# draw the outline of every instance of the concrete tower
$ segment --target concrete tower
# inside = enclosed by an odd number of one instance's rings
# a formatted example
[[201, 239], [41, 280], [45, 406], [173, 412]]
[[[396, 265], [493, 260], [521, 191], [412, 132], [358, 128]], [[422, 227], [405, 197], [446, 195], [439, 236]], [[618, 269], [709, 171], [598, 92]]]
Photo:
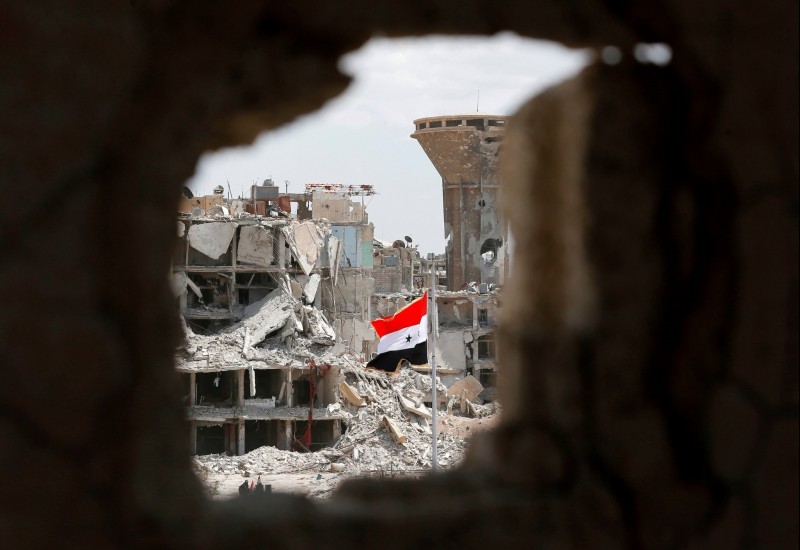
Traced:
[[499, 185], [497, 174], [499, 149], [503, 136], [507, 117], [477, 114], [422, 118], [414, 121], [416, 131], [410, 136], [418, 141], [442, 177], [448, 290], [461, 290], [468, 282], [502, 283], [506, 261], [506, 226], [499, 218], [496, 202]]

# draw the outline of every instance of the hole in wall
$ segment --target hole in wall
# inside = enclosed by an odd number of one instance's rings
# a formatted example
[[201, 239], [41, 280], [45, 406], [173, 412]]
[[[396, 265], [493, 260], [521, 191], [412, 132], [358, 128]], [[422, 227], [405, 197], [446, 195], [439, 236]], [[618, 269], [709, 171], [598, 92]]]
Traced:
[[[589, 60], [587, 52], [571, 51], [557, 44], [528, 40], [506, 33], [491, 38], [439, 37], [394, 40], [376, 39], [341, 60], [341, 68], [355, 78], [350, 88], [319, 111], [280, 129], [261, 135], [252, 146], [225, 150], [202, 157], [196, 175], [187, 183], [196, 202], [209, 193], [219, 194], [219, 185], [224, 182], [223, 194], [247, 197], [252, 185], [284, 181], [278, 192], [294, 196], [286, 210], [301, 220], [312, 216], [312, 204], [300, 198], [308, 182], [333, 182], [348, 185], [372, 185], [378, 193], [363, 204], [378, 234], [407, 235], [413, 227], [414, 244], [423, 256], [442, 254], [456, 236], [443, 224], [442, 179], [417, 142], [409, 137], [417, 117], [443, 117], [418, 124], [416, 130], [452, 128], [457, 132], [493, 131], [507, 122], [491, 115], [507, 116], [535, 93], [578, 72]], [[280, 283], [255, 271], [235, 272], [231, 281], [210, 275], [216, 268], [233, 264], [234, 255], [228, 252], [212, 257], [193, 252], [186, 257], [201, 270], [190, 275], [202, 298], [192, 302], [202, 318], [211, 307], [225, 307], [234, 298], [243, 308], [263, 298]], [[282, 377], [259, 371], [254, 375], [255, 395], [250, 396], [250, 373], [244, 375], [244, 406], [284, 394], [274, 406], [285, 406], [290, 392], [293, 407], [308, 408], [312, 403], [308, 377], [301, 375], [287, 384]], [[251, 419], [244, 423], [244, 451], [286, 440], [286, 428]], [[217, 408], [235, 407], [234, 378], [220, 380], [220, 389], [209, 376], [198, 375], [198, 399], [213, 400]], [[339, 436], [341, 426], [321, 421], [310, 426], [312, 451], [329, 444]], [[453, 314], [452, 324], [473, 327], [474, 315], [481, 330], [491, 325], [485, 309], [475, 313], [470, 302]], [[236, 452], [236, 427], [222, 427], [203, 441], [203, 448], [217, 448], [220, 437], [226, 452]], [[491, 363], [495, 358], [493, 338], [486, 336], [472, 347], [462, 343], [461, 353]], [[480, 248], [486, 262], [495, 262], [503, 239], [487, 239]], [[211, 334], [225, 325], [198, 317], [193, 324], [206, 324], [204, 334]], [[285, 269], [298, 271], [298, 266], [284, 243]], [[295, 438], [307, 431], [304, 419], [291, 421]], [[349, 268], [352, 251], [345, 246], [340, 267]], [[318, 392], [312, 405], [324, 407], [331, 404]], [[278, 267], [279, 251], [275, 247], [267, 264]], [[485, 210], [488, 201], [480, 197], [476, 205]], [[321, 211], [332, 212], [333, 204], [323, 204]], [[235, 234], [238, 243], [244, 237], [240, 227]], [[439, 285], [445, 285], [444, 272], [437, 276]]]

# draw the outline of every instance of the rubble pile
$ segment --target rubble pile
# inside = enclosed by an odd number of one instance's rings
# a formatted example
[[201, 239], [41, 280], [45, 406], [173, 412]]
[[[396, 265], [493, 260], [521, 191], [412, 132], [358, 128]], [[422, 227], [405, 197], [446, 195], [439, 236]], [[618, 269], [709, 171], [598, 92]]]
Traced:
[[334, 360], [333, 354], [325, 352], [325, 347], [334, 347], [336, 337], [333, 329], [319, 310], [293, 295], [291, 291], [291, 282], [287, 276], [282, 285], [260, 300], [247, 307], [242, 320], [213, 335], [207, 336], [196, 334], [184, 324], [185, 344], [177, 357], [178, 369], [200, 372], [249, 368], [266, 368], [267, 364], [301, 368], [305, 358], [313, 357]]
[[[347, 430], [339, 441], [331, 448], [320, 451], [332, 460], [344, 464], [347, 470], [356, 473], [381, 470], [385, 471], [427, 469], [431, 467], [431, 444], [430, 411], [422, 402], [430, 394], [432, 387], [431, 377], [408, 369], [402, 369], [395, 379], [382, 373], [351, 367], [343, 370], [347, 378], [355, 382], [353, 386], [366, 401], [364, 406], [358, 407], [345, 400], [344, 410], [351, 416]], [[438, 440], [439, 466], [447, 468], [459, 463], [463, 457], [466, 445], [464, 440], [440, 433]], [[393, 437], [385, 419], [389, 420], [404, 436], [402, 444]], [[446, 396], [447, 388], [439, 381], [436, 388], [440, 396]]]
[[[431, 443], [430, 410], [423, 402], [432, 389], [432, 377], [404, 368], [394, 377], [378, 371], [366, 370], [353, 362], [344, 362], [342, 369], [344, 380], [363, 400], [362, 407], [351, 403], [343, 391], [339, 402], [328, 407], [343, 413], [346, 430], [332, 446], [313, 453], [304, 453], [280, 450], [274, 447], [261, 447], [241, 456], [209, 455], [194, 457], [194, 463], [201, 477], [205, 479], [210, 474], [235, 475], [247, 477], [266, 474], [293, 474], [305, 472], [339, 472], [355, 476], [379, 473], [427, 471], [431, 469]], [[466, 439], [455, 435], [440, 432], [437, 447], [439, 466], [443, 469], [453, 468], [462, 461], [466, 448]], [[473, 405], [473, 409], [482, 417], [492, 415], [500, 411], [496, 402], [485, 405]], [[454, 412], [449, 415], [440, 411], [441, 423], [446, 425], [453, 415], [460, 415], [459, 407], [452, 407]], [[439, 381], [436, 388], [440, 396], [446, 396], [447, 388]], [[392, 433], [392, 427], [398, 430], [400, 437]]]

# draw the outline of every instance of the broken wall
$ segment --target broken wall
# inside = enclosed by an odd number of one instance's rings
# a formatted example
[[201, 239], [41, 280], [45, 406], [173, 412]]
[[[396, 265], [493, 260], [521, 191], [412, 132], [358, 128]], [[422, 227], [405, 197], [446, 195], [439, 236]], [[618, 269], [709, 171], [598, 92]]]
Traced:
[[[242, 3], [235, 11], [210, 3], [44, 3], [47, 16], [24, 1], [3, 3], [5, 87], [2, 101], [2, 188], [0, 240], [4, 253], [0, 276], [8, 288], [36, 288], [35, 292], [10, 293], [0, 309], [0, 355], [3, 359], [1, 462], [15, 473], [2, 483], [4, 547], [249, 547], [259, 540], [284, 549], [315, 546], [307, 519], [331, 547], [344, 547], [356, 540], [378, 540], [383, 548], [529, 544], [557, 548], [794, 548], [798, 539], [798, 97], [798, 3], [782, 0], [752, 6], [651, 1], [646, 5], [592, 1], [559, 4], [500, 1], [382, 4], [371, 2]], [[525, 135], [513, 170], [523, 175], [512, 218], [523, 255], [514, 268], [520, 279], [506, 299], [519, 315], [503, 337], [508, 379], [503, 426], [474, 445], [464, 471], [417, 481], [363, 482], [341, 488], [331, 507], [285, 496], [245, 512], [241, 503], [207, 503], [187, 461], [189, 448], [171, 356], [181, 333], [166, 280], [179, 193], [204, 151], [248, 143], [260, 133], [313, 110], [344, 89], [349, 79], [338, 72], [337, 58], [379, 31], [391, 36], [431, 33], [494, 34], [502, 30], [599, 50], [613, 43], [623, 58], [576, 91], [552, 90], [539, 118], [519, 118]], [[597, 300], [591, 317], [575, 301], [582, 286], [569, 283], [582, 269], [564, 245], [581, 219], [590, 219], [589, 261]], [[666, 68], [637, 64], [631, 54], [638, 43], [669, 43], [673, 57]], [[559, 199], [580, 198], [587, 217], [563, 217]], [[597, 105], [591, 120], [574, 120], [586, 103]], [[575, 193], [575, 175], [586, 175], [587, 194]], [[58, 361], [30, 350], [58, 350]], [[386, 537], [400, 524], [403, 536]], [[538, 263], [542, 254], [558, 263]]]
[[368, 223], [368, 219], [365, 208], [363, 205], [351, 199], [350, 195], [344, 195], [333, 193], [328, 193], [314, 192], [312, 195], [312, 219], [325, 219], [333, 224], [340, 223], [353, 223], [364, 224]]
[[367, 361], [371, 357], [371, 353], [377, 350], [378, 339], [376, 334], [369, 321], [355, 317], [343, 317], [335, 320], [334, 325], [335, 330], [340, 340], [350, 352], [362, 358], [367, 358]]
[[399, 292], [404, 289], [408, 291], [413, 290], [412, 275], [417, 251], [407, 248], [386, 248], [373, 251], [373, 277], [375, 281], [376, 292], [383, 293]]
[[443, 326], [464, 326], [473, 327], [473, 302], [469, 299], [465, 297], [441, 297], [437, 296], [437, 307], [439, 324]]
[[337, 284], [332, 289], [330, 285], [323, 285], [322, 301], [324, 310], [334, 311], [339, 315], [348, 314], [357, 316], [365, 320], [369, 320], [370, 298], [374, 291], [374, 282], [371, 276], [371, 270], [342, 269], [339, 273]]
[[[436, 340], [437, 366], [448, 371], [455, 371], [456, 376], [463, 377], [466, 370], [467, 364], [466, 360], [467, 354], [465, 344], [465, 339], [463, 331], [441, 330]], [[443, 381], [445, 385], [449, 385], [447, 381]]]
[[359, 224], [345, 225], [339, 224], [331, 226], [331, 234], [337, 238], [341, 244], [341, 251], [339, 267], [344, 268], [373, 268], [373, 240], [374, 228], [372, 224]]

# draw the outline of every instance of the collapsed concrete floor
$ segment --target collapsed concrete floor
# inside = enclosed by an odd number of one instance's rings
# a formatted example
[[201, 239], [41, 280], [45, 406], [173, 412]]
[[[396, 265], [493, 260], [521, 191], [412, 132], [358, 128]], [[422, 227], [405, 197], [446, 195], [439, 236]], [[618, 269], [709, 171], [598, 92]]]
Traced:
[[[281, 450], [273, 446], [262, 446], [241, 456], [218, 454], [194, 456], [193, 467], [211, 498], [224, 499], [236, 497], [241, 483], [259, 480], [276, 493], [288, 493], [323, 499], [329, 498], [342, 482], [356, 478], [412, 478], [431, 473], [431, 450], [432, 438], [430, 426], [411, 413], [404, 413], [397, 404], [396, 392], [402, 392], [403, 386], [421, 375], [406, 371], [397, 382], [388, 381], [389, 389], [377, 383], [372, 386], [368, 405], [358, 408], [343, 399], [342, 407], [348, 417], [346, 433], [331, 446], [312, 453]], [[477, 407], [477, 416], [462, 414], [457, 403], [449, 412], [442, 410], [438, 420], [438, 464], [441, 471], [454, 469], [463, 461], [471, 436], [496, 426], [500, 420], [500, 407], [495, 403]], [[383, 422], [383, 416], [389, 416], [406, 437], [402, 444], [397, 442]]]

